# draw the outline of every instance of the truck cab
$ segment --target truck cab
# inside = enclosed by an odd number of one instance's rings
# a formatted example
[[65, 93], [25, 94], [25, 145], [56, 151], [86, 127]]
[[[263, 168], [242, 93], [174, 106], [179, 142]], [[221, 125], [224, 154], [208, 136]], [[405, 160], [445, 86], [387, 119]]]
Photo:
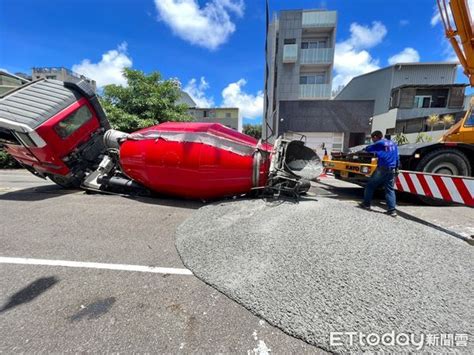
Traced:
[[103, 134], [110, 126], [94, 92], [84, 80], [76, 83], [44, 79], [40, 79], [3, 94], [0, 98], [0, 148], [4, 149], [24, 167], [34, 174], [43, 178], [47, 177], [59, 185], [66, 187], [76, 187], [80, 185], [86, 172], [95, 168], [105, 151], [105, 147], [103, 143]]

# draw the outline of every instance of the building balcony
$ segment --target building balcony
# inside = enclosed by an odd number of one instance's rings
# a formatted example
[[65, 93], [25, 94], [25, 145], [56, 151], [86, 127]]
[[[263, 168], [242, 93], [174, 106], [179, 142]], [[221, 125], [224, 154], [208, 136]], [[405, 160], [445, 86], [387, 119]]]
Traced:
[[333, 62], [334, 52], [334, 48], [312, 48], [308, 49], [301, 49], [300, 62], [302, 64], [329, 64]]
[[331, 95], [331, 85], [329, 84], [300, 84], [300, 99], [306, 99], [329, 98]]
[[298, 48], [297, 44], [285, 44], [283, 48], [283, 63], [295, 63], [297, 60], [297, 56]]
[[449, 108], [446, 107], [442, 108], [421, 108], [401, 109], [397, 109], [397, 113], [396, 120], [405, 120], [413, 118], [423, 117], [427, 117], [432, 114], [441, 116], [445, 114], [451, 114], [456, 112], [463, 111], [463, 107], [455, 108]]
[[305, 28], [331, 28], [336, 26], [337, 16], [337, 11], [304, 11], [302, 15], [302, 26]]

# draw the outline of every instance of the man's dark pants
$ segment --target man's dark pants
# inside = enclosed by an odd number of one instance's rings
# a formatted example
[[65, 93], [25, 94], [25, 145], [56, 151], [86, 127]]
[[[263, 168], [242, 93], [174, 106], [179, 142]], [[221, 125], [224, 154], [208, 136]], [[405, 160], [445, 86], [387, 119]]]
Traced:
[[395, 175], [396, 177], [395, 169], [386, 167], [377, 167], [376, 171], [373, 174], [370, 178], [365, 188], [364, 195], [364, 205], [369, 206], [371, 205], [371, 201], [373, 197], [374, 192], [378, 187], [383, 186], [385, 190], [385, 198], [387, 203], [388, 211], [395, 210], [396, 206], [396, 199], [394, 187]]

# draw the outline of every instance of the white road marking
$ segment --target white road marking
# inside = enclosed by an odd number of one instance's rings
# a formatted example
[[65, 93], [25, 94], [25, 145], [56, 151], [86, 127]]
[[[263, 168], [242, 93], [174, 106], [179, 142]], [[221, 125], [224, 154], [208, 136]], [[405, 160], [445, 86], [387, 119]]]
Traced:
[[83, 268], [100, 269], [111, 270], [128, 271], [143, 272], [164, 274], [183, 275], [193, 275], [191, 271], [187, 269], [146, 266], [137, 265], [115, 264], [104, 263], [71, 261], [59, 260], [35, 259], [31, 258], [4, 257], [0, 257], [0, 264], [15, 264], [30, 265], [53, 266], [57, 266], [77, 268]]

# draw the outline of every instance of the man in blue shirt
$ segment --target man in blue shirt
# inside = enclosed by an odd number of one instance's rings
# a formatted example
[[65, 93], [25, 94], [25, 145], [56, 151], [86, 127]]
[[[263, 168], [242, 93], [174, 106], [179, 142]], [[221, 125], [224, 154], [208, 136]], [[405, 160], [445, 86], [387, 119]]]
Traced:
[[359, 205], [363, 208], [370, 209], [374, 192], [378, 187], [383, 186], [385, 190], [385, 197], [388, 209], [386, 213], [391, 216], [396, 217], [396, 198], [394, 188], [394, 182], [399, 165], [399, 157], [397, 144], [388, 139], [384, 139], [381, 131], [374, 131], [371, 135], [373, 143], [364, 149], [368, 152], [375, 153], [378, 159], [377, 168], [370, 178], [366, 186], [364, 193], [364, 201]]

